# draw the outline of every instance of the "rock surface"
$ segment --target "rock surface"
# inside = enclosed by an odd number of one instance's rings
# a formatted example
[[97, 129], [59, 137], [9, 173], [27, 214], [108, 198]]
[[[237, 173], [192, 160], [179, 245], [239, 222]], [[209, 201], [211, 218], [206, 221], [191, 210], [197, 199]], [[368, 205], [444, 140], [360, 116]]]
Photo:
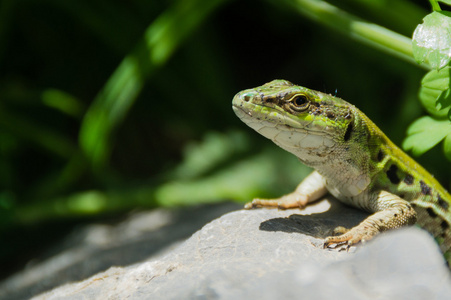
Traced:
[[171, 251], [158, 254], [146, 261], [125, 267], [113, 267], [80, 282], [67, 284], [37, 296], [33, 299], [300, 299], [446, 299], [451, 293], [451, 283], [449, 271], [434, 241], [427, 233], [414, 227], [386, 233], [348, 253], [322, 249], [322, 238], [328, 235], [338, 224], [348, 227], [358, 224], [367, 214], [344, 206], [332, 199], [326, 199], [303, 210], [281, 210], [259, 209], [247, 211], [240, 210], [229, 213], [209, 223]]
[[77, 228], [59, 245], [50, 251], [45, 258], [40, 258], [28, 263], [26, 269], [0, 282], [0, 299], [28, 299], [33, 296], [68, 282], [78, 281], [87, 278], [112, 266], [125, 266], [146, 260], [162, 252], [169, 251], [210, 221], [230, 211], [239, 209], [243, 206], [235, 203], [224, 203], [213, 205], [206, 205], [173, 210], [165, 209], [158, 209], [150, 211], [133, 212], [123, 220], [113, 224], [95, 224]]

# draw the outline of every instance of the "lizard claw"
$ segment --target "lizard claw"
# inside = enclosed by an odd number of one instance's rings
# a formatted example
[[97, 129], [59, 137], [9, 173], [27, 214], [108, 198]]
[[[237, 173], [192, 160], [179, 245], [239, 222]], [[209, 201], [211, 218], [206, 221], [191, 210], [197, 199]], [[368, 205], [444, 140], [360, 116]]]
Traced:
[[349, 250], [353, 245], [349, 244], [347, 241], [343, 242], [332, 243], [327, 241], [326, 240], [323, 244], [323, 249], [329, 249], [339, 251], [339, 252], [346, 251], [348, 252]]
[[326, 249], [326, 248], [331, 249], [342, 251], [343, 246], [347, 252], [350, 247], [359, 243], [364, 243], [369, 240], [378, 233], [375, 231], [373, 232], [369, 230], [365, 230], [359, 226], [357, 226], [351, 229], [347, 229], [340, 226], [335, 229], [333, 233], [342, 233], [341, 235], [335, 236], [330, 236], [325, 238], [323, 248]]

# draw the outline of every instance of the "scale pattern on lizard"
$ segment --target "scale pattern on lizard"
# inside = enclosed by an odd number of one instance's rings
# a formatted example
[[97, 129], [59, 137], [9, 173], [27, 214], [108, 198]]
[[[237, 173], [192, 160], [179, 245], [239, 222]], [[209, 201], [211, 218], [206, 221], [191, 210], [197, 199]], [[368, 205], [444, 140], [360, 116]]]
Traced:
[[443, 187], [422, 167], [389, 140], [383, 132], [364, 114], [354, 106], [339, 98], [293, 84], [284, 80], [274, 80], [259, 87], [239, 92], [233, 99], [233, 108], [238, 117], [249, 126], [279, 146], [297, 156], [301, 162], [315, 169], [312, 173], [301, 182], [294, 192], [277, 199], [255, 199], [244, 208], [263, 207], [298, 208], [318, 199], [328, 192], [344, 203], [354, 206], [373, 214], [352, 229], [340, 227], [335, 230], [342, 235], [326, 237], [325, 246], [336, 244], [349, 246], [361, 242], [369, 240], [380, 232], [407, 225], [417, 224], [432, 234], [438, 243], [449, 265], [451, 265], [451, 197]]

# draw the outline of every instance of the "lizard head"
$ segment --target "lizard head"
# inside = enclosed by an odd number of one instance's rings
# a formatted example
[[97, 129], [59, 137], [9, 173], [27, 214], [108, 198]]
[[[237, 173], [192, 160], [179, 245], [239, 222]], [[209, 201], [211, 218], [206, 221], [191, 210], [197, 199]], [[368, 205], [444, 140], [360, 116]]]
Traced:
[[274, 80], [259, 87], [242, 91], [235, 95], [233, 102], [233, 108], [238, 117], [249, 126], [281, 147], [297, 156], [305, 162], [311, 161], [314, 157], [323, 156], [331, 152], [339, 146], [344, 145], [350, 139], [354, 129], [355, 107], [343, 100], [334, 96], [297, 86], [285, 80]]

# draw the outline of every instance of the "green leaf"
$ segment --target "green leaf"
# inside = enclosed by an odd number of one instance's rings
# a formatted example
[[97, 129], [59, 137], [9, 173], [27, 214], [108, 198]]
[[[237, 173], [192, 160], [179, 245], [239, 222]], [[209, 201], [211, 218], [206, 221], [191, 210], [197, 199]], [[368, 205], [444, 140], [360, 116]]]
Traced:
[[438, 71], [437, 70], [433, 70], [427, 73], [422, 80], [421, 85], [422, 83], [419, 93], [419, 97], [423, 105], [428, 112], [430, 114], [437, 118], [445, 118], [448, 114], [451, 104], [450, 81], [451, 83], [451, 69], [449, 66]]
[[445, 138], [448, 138], [451, 134], [451, 123], [447, 120], [440, 120], [434, 119], [429, 116], [425, 116], [413, 122], [409, 127], [407, 132], [407, 136], [402, 145], [403, 149], [407, 151], [411, 150], [414, 155], [418, 156], [423, 154], [432, 148], [439, 143]]
[[0, 106], [0, 131], [8, 132], [26, 141], [32, 142], [35, 145], [61, 157], [68, 158], [72, 156], [77, 150], [77, 148], [69, 138], [56, 129], [43, 126], [33, 121], [4, 108]]
[[412, 47], [415, 60], [419, 63], [427, 62], [433, 68], [439, 69], [449, 64], [451, 57], [451, 13], [442, 11], [440, 12], [434, 12], [426, 16], [423, 20], [423, 24], [418, 25], [414, 32], [413, 36]]
[[187, 145], [184, 150], [184, 160], [177, 166], [173, 172], [173, 177], [177, 179], [194, 179], [210, 172], [219, 165], [226, 163], [226, 161], [231, 159], [232, 156], [249, 148], [249, 143], [243, 133], [234, 131], [232, 132], [223, 133], [215, 132], [208, 132], [200, 142], [192, 142]]
[[146, 79], [155, 74], [157, 70], [169, 60], [172, 55], [188, 36], [196, 32], [202, 22], [227, 0], [214, 0], [206, 2], [201, 0], [179, 0], [157, 18], [146, 30], [141, 42], [133, 52], [126, 56], [109, 79], [89, 108], [82, 123], [79, 136], [79, 141], [82, 149], [94, 168], [99, 169], [105, 166], [109, 159], [111, 148], [111, 142], [113, 131], [124, 119], [140, 93]]
[[83, 112], [83, 107], [79, 100], [67, 93], [61, 90], [53, 89], [45, 89], [41, 95], [43, 103], [48, 106], [58, 110], [68, 115], [76, 117], [80, 117]]
[[451, 161], [451, 135], [448, 135], [445, 139], [444, 141], [443, 148], [446, 158]]
[[446, 4], [451, 5], [451, 0], [440, 0], [437, 2], [441, 2]]

